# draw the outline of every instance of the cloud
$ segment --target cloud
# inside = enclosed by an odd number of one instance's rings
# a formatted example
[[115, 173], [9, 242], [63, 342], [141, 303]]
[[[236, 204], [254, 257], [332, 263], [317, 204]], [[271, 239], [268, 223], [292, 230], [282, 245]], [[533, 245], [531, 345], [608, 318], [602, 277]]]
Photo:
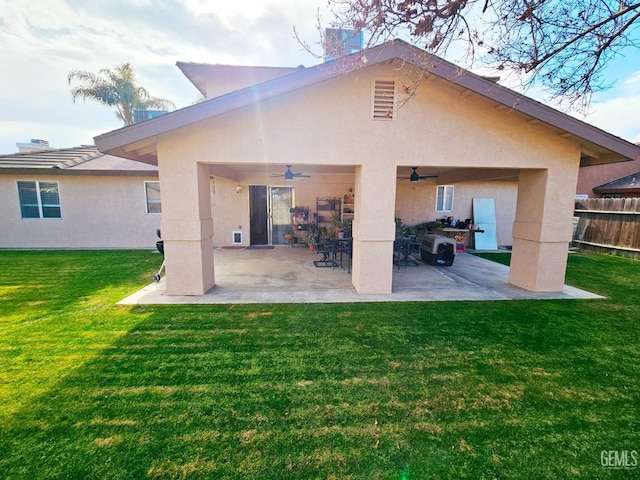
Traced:
[[586, 121], [624, 139], [635, 143], [640, 142], [640, 124], [639, 120], [640, 104], [640, 82], [636, 94], [617, 97], [598, 103], [594, 102], [590, 114], [587, 116]]
[[306, 39], [315, 38], [316, 9], [324, 0], [245, 0], [241, 2], [214, 2], [199, 0], [50, 0], [46, 2], [14, 0], [4, 3], [0, 15], [0, 61], [3, 67], [0, 71], [0, 153], [15, 153], [15, 143], [35, 138], [45, 138], [54, 146], [63, 147], [93, 142], [92, 136], [121, 127], [109, 109], [89, 103], [71, 101], [67, 76], [71, 70], [96, 71], [129, 62], [133, 65], [140, 83], [154, 95], [171, 99], [179, 108], [191, 104], [199, 93], [175, 66], [176, 61], [246, 65], [289, 66], [316, 64], [317, 60], [304, 52], [294, 39], [292, 28], [295, 24]]
[[[294, 25], [306, 42], [315, 47], [318, 39], [316, 30], [318, 10], [328, 20], [326, 0], [245, 0], [241, 1], [177, 0], [52, 0], [44, 1], [12, 0], [0, 8], [0, 86], [0, 153], [16, 152], [15, 143], [37, 138], [49, 140], [52, 146], [66, 147], [93, 142], [93, 136], [122, 127], [111, 110], [90, 102], [72, 103], [67, 77], [71, 70], [98, 71], [128, 62], [133, 65], [140, 83], [154, 95], [171, 99], [179, 107], [187, 106], [197, 98], [198, 92], [175, 66], [176, 61], [245, 65], [290, 66], [317, 64], [318, 60], [303, 50], [293, 37]], [[596, 105], [586, 120], [625, 138], [640, 140], [638, 113], [640, 109], [640, 71], [616, 85], [615, 93]]]

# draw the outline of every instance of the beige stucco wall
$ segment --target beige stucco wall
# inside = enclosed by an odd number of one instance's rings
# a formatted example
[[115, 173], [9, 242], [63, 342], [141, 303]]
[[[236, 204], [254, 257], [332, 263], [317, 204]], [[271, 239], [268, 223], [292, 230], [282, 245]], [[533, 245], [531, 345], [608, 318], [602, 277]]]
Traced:
[[394, 121], [373, 121], [369, 119], [372, 79], [394, 73], [393, 69], [374, 68], [356, 73], [357, 78], [343, 77], [228, 113], [164, 135], [159, 140], [159, 156], [178, 156], [180, 162], [286, 164], [392, 164], [414, 166], [525, 168], [543, 168], [564, 161], [579, 161], [579, 146], [552, 134], [540, 125], [532, 125], [504, 110], [499, 110], [475, 95], [464, 96], [443, 81], [423, 81], [416, 96], [398, 111]]
[[[564, 264], [558, 262], [558, 253], [567, 247], [570, 236], [571, 215], [580, 157], [580, 146], [540, 124], [529, 123], [526, 118], [468, 92], [462, 92], [444, 80], [423, 79], [413, 97], [397, 110], [393, 121], [370, 120], [371, 93], [374, 78], [399, 78], [398, 103], [402, 104], [407, 95], [402, 93], [402, 85], [410, 83], [410, 72], [404, 79], [394, 65], [371, 67], [218, 116], [158, 137], [158, 149], [161, 185], [164, 202], [176, 202], [175, 213], [163, 220], [175, 235], [176, 255], [186, 255], [197, 241], [201, 244], [198, 255], [204, 256], [209, 233], [210, 213], [202, 205], [202, 201], [213, 202], [207, 191], [200, 189], [197, 195], [185, 191], [185, 185], [193, 185], [198, 177], [192, 165], [223, 164], [295, 165], [294, 170], [304, 170], [304, 165], [349, 165], [354, 167], [354, 187], [357, 200], [354, 227], [354, 285], [360, 293], [383, 293], [391, 287], [391, 261], [395, 214], [407, 212], [406, 221], [419, 217], [409, 196], [415, 193], [396, 183], [397, 166], [412, 166], [450, 170], [446, 184], [454, 184], [455, 170], [485, 169], [536, 170], [528, 178], [537, 180], [506, 185], [504, 196], [496, 200], [503, 221], [498, 224], [499, 244], [511, 244], [508, 222], [520, 213], [517, 248], [513, 254], [524, 259], [539, 251], [541, 243], [553, 243], [553, 255], [538, 255], [541, 260], [534, 268], [541, 272], [534, 281], [520, 279], [534, 274], [517, 261], [512, 283], [544, 291], [544, 277], [553, 278], [553, 289], [564, 276]], [[474, 185], [456, 186], [456, 217], [467, 218], [472, 196], [496, 197], [495, 183]], [[216, 201], [212, 215], [214, 220], [225, 213], [223, 204]], [[174, 290], [168, 286], [169, 293], [200, 291], [194, 285]], [[231, 179], [242, 182], [269, 183], [267, 174], [258, 179]], [[177, 277], [190, 275], [176, 263]], [[435, 200], [435, 185], [423, 198]], [[180, 233], [180, 225], [188, 225], [188, 234]], [[554, 236], [541, 234], [546, 230], [555, 230]], [[221, 225], [226, 231], [236, 225]], [[297, 204], [310, 203], [310, 199], [301, 200]], [[517, 207], [513, 202], [517, 192]]]
[[206, 80], [206, 98], [212, 98], [247, 87], [261, 83], [287, 74], [297, 69], [291, 68], [248, 67], [238, 67], [221, 65], [214, 68], [215, 72], [211, 77]]
[[[477, 197], [494, 198], [496, 206], [496, 220], [498, 245], [512, 245], [512, 227], [515, 216], [517, 193], [517, 182], [498, 181], [486, 182], [465, 182], [454, 185], [454, 210], [450, 212], [436, 212], [436, 183], [424, 181], [413, 183], [406, 181], [399, 181], [397, 185], [395, 205], [395, 212], [402, 220], [403, 224], [412, 226], [420, 223], [432, 221], [448, 216], [463, 220], [472, 217], [472, 200]], [[260, 179], [253, 176], [241, 177], [240, 181], [233, 181], [217, 176], [211, 179], [212, 205], [214, 232], [214, 246], [232, 245], [232, 231], [243, 230], [243, 245], [249, 245], [249, 185], [261, 185]], [[355, 186], [354, 175], [318, 175], [285, 183], [277, 179], [269, 179], [269, 184], [275, 186], [288, 186], [293, 188], [294, 206], [309, 207], [311, 222], [316, 211], [316, 198], [335, 197], [341, 198]], [[238, 185], [243, 186], [239, 193], [236, 189]]]
[[496, 222], [498, 245], [507, 246], [512, 244], [512, 227], [515, 216], [517, 196], [517, 182], [511, 181], [471, 182], [454, 183], [453, 212], [436, 212], [436, 204], [437, 184], [424, 181], [415, 183], [399, 181], [396, 196], [396, 211], [404, 224], [411, 225], [432, 221], [451, 216], [455, 219], [464, 220], [468, 218], [473, 219], [472, 198], [494, 198], [496, 208]]
[[[158, 181], [157, 177], [131, 177], [51, 175], [23, 174], [19, 175], [0, 175], [0, 217], [2, 221], [0, 228], [0, 248], [64, 249], [69, 248], [86, 249], [111, 248], [144, 248], [155, 249], [156, 231], [160, 226], [161, 214], [146, 214], [144, 181]], [[58, 181], [62, 219], [21, 219], [17, 185], [18, 180]]]
[[590, 197], [598, 197], [593, 191], [594, 188], [604, 184], [621, 178], [630, 175], [640, 172], [640, 159], [633, 161], [623, 162], [585, 167], [581, 168], [579, 174], [576, 194], [588, 195]]
[[[232, 236], [234, 231], [243, 230], [243, 244], [248, 246], [250, 242], [249, 186], [256, 185], [284, 186], [293, 188], [293, 206], [310, 208], [309, 222], [313, 221], [312, 213], [316, 212], [317, 197], [337, 197], [341, 198], [348, 193], [348, 189], [354, 187], [354, 175], [341, 175], [319, 174], [311, 177], [297, 179], [292, 182], [286, 182], [278, 178], [265, 178], [253, 175], [240, 176], [238, 181], [215, 176], [211, 178], [212, 190], [211, 202], [214, 234], [213, 239], [215, 246], [232, 245]], [[235, 189], [239, 184], [242, 188], [240, 192]]]
[[[249, 186], [256, 185], [288, 186], [293, 188], [294, 206], [309, 207], [311, 222], [316, 208], [317, 198], [332, 197], [342, 198], [355, 184], [354, 174], [315, 174], [310, 178], [301, 178], [288, 183], [276, 178], [264, 178], [256, 175], [240, 176], [238, 180], [230, 180], [216, 176], [211, 179], [212, 187], [212, 206], [214, 226], [214, 242], [215, 246], [232, 245], [232, 231], [243, 230], [244, 245], [249, 245]], [[432, 181], [422, 181], [415, 183], [400, 180], [397, 184], [395, 204], [395, 212], [402, 219], [403, 224], [411, 226], [449, 216], [462, 220], [472, 217], [472, 200], [476, 197], [494, 198], [496, 203], [498, 245], [512, 245], [512, 226], [515, 216], [517, 193], [517, 181], [465, 182], [454, 184], [454, 210], [450, 212], [436, 212], [436, 192], [437, 184]], [[239, 184], [242, 188], [239, 193], [236, 188]]]

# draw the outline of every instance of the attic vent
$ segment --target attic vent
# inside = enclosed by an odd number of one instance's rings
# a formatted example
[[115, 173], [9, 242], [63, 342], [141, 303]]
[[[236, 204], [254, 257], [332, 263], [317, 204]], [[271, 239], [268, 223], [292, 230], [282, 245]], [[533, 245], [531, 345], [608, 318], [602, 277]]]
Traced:
[[389, 79], [377, 79], [374, 83], [372, 107], [372, 119], [385, 120], [391, 120], [394, 118], [395, 108], [395, 80]]

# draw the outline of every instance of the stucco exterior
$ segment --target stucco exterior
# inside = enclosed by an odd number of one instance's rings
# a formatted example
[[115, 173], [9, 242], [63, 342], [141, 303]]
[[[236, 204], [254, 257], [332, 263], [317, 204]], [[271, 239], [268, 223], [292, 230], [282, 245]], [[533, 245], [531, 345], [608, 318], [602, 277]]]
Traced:
[[[200, 223], [210, 222], [211, 190], [185, 192], [183, 185], [197, 182], [196, 164], [209, 175], [207, 166], [213, 164], [294, 164], [301, 168], [305, 165], [350, 165], [354, 167], [354, 183], [357, 199], [354, 226], [354, 277], [362, 279], [356, 288], [367, 293], [383, 293], [390, 284], [391, 273], [390, 261], [395, 231], [394, 216], [401, 213], [396, 206], [398, 166], [412, 165], [443, 171], [442, 180], [455, 178], [458, 173], [468, 169], [534, 170], [530, 176], [540, 175], [542, 185], [535, 184], [535, 192], [528, 192], [529, 182], [518, 198], [518, 208], [525, 213], [531, 205], [540, 210], [537, 215], [521, 215], [519, 235], [513, 249], [528, 249], [539, 239], [543, 224], [550, 222], [555, 234], [549, 240], [565, 251], [570, 238], [570, 221], [573, 196], [580, 160], [579, 146], [547, 131], [544, 126], [532, 126], [524, 120], [490, 106], [475, 96], [464, 96], [444, 81], [422, 82], [412, 99], [399, 109], [392, 121], [377, 121], [370, 118], [371, 91], [374, 79], [397, 76], [396, 67], [392, 65], [368, 69], [234, 111], [162, 136], [157, 145], [164, 206], [163, 230], [169, 250], [174, 239], [166, 237], [169, 230], [184, 238], [187, 227], [184, 220], [198, 211], [193, 225], [189, 224], [190, 243], [202, 241]], [[537, 207], [534, 195], [542, 194], [549, 205]], [[539, 280], [523, 281], [522, 286], [540, 288]], [[252, 179], [240, 177], [232, 180], [243, 184]], [[564, 275], [559, 275], [553, 285], [564, 282]], [[259, 183], [273, 183], [272, 179], [262, 177]], [[433, 191], [424, 201], [434, 201]], [[547, 271], [541, 277], [550, 278]]]
[[[579, 174], [576, 195], [586, 195], [590, 198], [601, 196], [600, 194], [594, 192], [594, 188], [633, 174], [640, 172], [640, 159], [632, 162], [623, 162], [611, 164], [590, 166], [581, 168]], [[638, 196], [634, 192], [631, 196]]]
[[[496, 222], [498, 246], [512, 246], [512, 227], [515, 217], [517, 198], [517, 181], [495, 181], [467, 182], [455, 184], [453, 208], [452, 212], [440, 212], [436, 210], [436, 187], [440, 184], [437, 179], [413, 183], [399, 180], [397, 184], [394, 212], [404, 225], [412, 226], [450, 216], [457, 219], [473, 218], [472, 202], [475, 197], [494, 198], [496, 207]], [[261, 185], [265, 178], [256, 175], [246, 175], [240, 182], [217, 176], [211, 177], [211, 193], [214, 247], [233, 245], [233, 231], [243, 231], [243, 245], [249, 246], [249, 230], [250, 220], [248, 187], [252, 185]], [[341, 198], [355, 187], [355, 173], [352, 174], [315, 174], [310, 178], [298, 179], [288, 184], [282, 180], [272, 179], [271, 185], [293, 187], [293, 206], [309, 207], [311, 222], [318, 198], [329, 197]], [[467, 245], [472, 246], [472, 240], [469, 236]], [[357, 196], [354, 206], [361, 200]], [[239, 185], [243, 188], [239, 191], [235, 188]]]
[[[396, 213], [405, 219], [432, 220], [442, 215], [431, 210], [437, 184], [456, 186], [455, 217], [468, 218], [471, 197], [500, 196], [499, 244], [514, 245], [509, 282], [532, 291], [560, 291], [563, 287], [575, 188], [579, 169], [588, 143], [590, 155], [606, 161], [609, 155], [638, 155], [637, 149], [496, 85], [487, 80], [439, 63], [428, 63], [412, 48], [400, 43], [365, 53], [345, 60], [346, 65], [361, 64], [341, 71], [338, 64], [292, 74], [265, 83], [259, 88], [235, 92], [137, 128], [115, 132], [96, 138], [97, 144], [109, 152], [158, 163], [163, 201], [163, 232], [167, 265], [167, 294], [202, 295], [215, 284], [213, 245], [229, 238], [229, 229], [245, 228], [247, 199], [232, 186], [267, 185], [282, 181], [271, 176], [283, 172], [286, 165], [295, 165], [297, 170], [315, 172], [311, 180], [328, 195], [342, 196], [352, 186], [356, 197], [354, 223], [352, 284], [359, 294], [390, 293]], [[376, 79], [395, 82], [394, 108], [389, 118], [372, 119], [372, 98]], [[309, 205], [317, 193], [308, 179], [293, 180], [297, 205]], [[409, 186], [396, 178], [411, 166], [437, 178]], [[580, 140], [588, 132], [600, 139]]]
[[[0, 175], [0, 216], [2, 223], [0, 230], [0, 248], [11, 249], [52, 249], [155, 248], [156, 231], [160, 226], [161, 215], [146, 213], [144, 181], [157, 181], [157, 177], [130, 177], [67, 175], [42, 175], [34, 172], [30, 174]], [[17, 181], [58, 181], [61, 210], [61, 218], [21, 218]]]

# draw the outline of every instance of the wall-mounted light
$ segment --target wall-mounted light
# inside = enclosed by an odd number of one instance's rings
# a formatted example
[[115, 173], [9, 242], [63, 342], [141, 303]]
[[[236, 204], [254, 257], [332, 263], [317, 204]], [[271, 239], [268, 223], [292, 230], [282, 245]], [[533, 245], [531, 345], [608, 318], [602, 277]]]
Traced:
[[240, 194], [243, 189], [244, 188], [240, 185], [237, 185], [235, 188], [236, 194]]

